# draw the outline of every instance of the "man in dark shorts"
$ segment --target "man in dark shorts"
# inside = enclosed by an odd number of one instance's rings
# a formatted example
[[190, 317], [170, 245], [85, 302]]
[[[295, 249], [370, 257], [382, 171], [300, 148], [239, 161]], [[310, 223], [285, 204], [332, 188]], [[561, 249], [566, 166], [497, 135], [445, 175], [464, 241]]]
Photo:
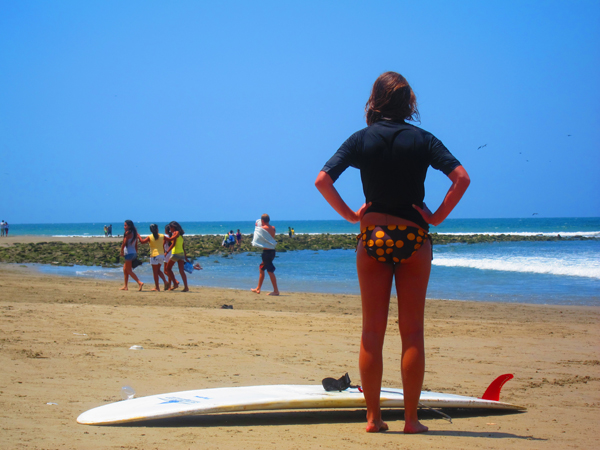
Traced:
[[275, 247], [276, 243], [275, 238], [275, 227], [270, 225], [270, 218], [268, 214], [263, 214], [260, 221], [257, 221], [255, 229], [255, 236], [253, 241], [253, 245], [263, 247], [262, 262], [259, 267], [260, 273], [257, 288], [250, 289], [254, 292], [260, 294], [265, 275], [265, 270], [267, 271], [273, 286], [273, 291], [268, 295], [279, 295], [276, 278], [274, 273], [275, 269], [273, 262], [276, 254]]

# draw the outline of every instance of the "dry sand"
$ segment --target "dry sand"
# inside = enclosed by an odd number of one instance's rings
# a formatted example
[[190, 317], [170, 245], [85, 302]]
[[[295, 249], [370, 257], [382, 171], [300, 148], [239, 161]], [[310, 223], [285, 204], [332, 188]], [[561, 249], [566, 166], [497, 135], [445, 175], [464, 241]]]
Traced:
[[[426, 321], [427, 367], [425, 389], [480, 397], [490, 382], [501, 373], [513, 373], [516, 378], [505, 385], [500, 400], [528, 407], [526, 413], [474, 413], [451, 411], [452, 425], [433, 413], [422, 412], [422, 420], [432, 431], [421, 435], [403, 435], [402, 410], [384, 410], [391, 432], [374, 434], [364, 433], [364, 410], [262, 412], [200, 416], [125, 426], [86, 426], [75, 423], [80, 412], [120, 399], [120, 387], [131, 384], [139, 396], [193, 389], [264, 384], [319, 384], [323, 377], [338, 377], [348, 371], [354, 383], [360, 383], [357, 366], [361, 320], [358, 296], [291, 293], [274, 298], [245, 291], [192, 287], [192, 292], [121, 292], [117, 282], [40, 275], [31, 267], [0, 265], [0, 449], [362, 449], [366, 448], [439, 449], [591, 449], [600, 446], [597, 429], [600, 417], [600, 358], [598, 354], [600, 308], [443, 301], [429, 300]], [[395, 324], [396, 309], [392, 304], [385, 350], [384, 386], [401, 387], [399, 367], [400, 342]], [[128, 350], [134, 344], [145, 347], [140, 351]], [[220, 309], [221, 304], [232, 304], [234, 309]]]

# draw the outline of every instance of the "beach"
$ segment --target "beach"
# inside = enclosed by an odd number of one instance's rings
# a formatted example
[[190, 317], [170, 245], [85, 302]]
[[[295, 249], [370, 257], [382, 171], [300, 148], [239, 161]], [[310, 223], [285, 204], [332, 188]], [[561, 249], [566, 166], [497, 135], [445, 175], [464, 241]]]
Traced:
[[[235, 413], [191, 417], [123, 426], [89, 426], [76, 424], [77, 415], [89, 409], [121, 399], [120, 388], [128, 384], [141, 396], [203, 388], [273, 384], [319, 384], [324, 377], [339, 377], [348, 371], [353, 383], [360, 383], [357, 365], [361, 322], [360, 299], [355, 295], [292, 293], [271, 297], [244, 290], [192, 287], [192, 292], [156, 292], [119, 291], [119, 282], [45, 275], [26, 265], [0, 265], [0, 314], [1, 344], [0, 396], [3, 448], [52, 449], [164, 448], [251, 449], [348, 448], [462, 449], [467, 448], [515, 449], [596, 448], [597, 440], [596, 426], [600, 418], [599, 308], [591, 306], [552, 306], [463, 301], [428, 300], [426, 315], [426, 340], [427, 362], [424, 390], [480, 397], [494, 377], [508, 372], [516, 376], [503, 387], [500, 400], [527, 407], [526, 413], [446, 411], [454, 418], [451, 424], [432, 412], [421, 411], [422, 421], [431, 431], [421, 435], [403, 435], [402, 410], [383, 410], [391, 431], [377, 434], [364, 433], [365, 409]], [[401, 387], [399, 365], [400, 341], [396, 327], [397, 309], [392, 298], [384, 358], [384, 387]], [[141, 345], [144, 350], [130, 350], [131, 345]], [[233, 305], [233, 309], [221, 309], [222, 304]]]

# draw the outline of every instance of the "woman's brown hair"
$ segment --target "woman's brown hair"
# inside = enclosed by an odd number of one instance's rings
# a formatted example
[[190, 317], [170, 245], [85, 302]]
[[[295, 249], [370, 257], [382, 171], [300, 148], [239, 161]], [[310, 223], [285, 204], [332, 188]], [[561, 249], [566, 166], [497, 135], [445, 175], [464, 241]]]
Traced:
[[385, 72], [377, 78], [373, 86], [371, 94], [365, 106], [366, 121], [369, 126], [384, 118], [400, 121], [406, 120], [415, 121], [419, 121], [420, 117], [415, 94], [406, 79], [401, 75], [395, 72]]

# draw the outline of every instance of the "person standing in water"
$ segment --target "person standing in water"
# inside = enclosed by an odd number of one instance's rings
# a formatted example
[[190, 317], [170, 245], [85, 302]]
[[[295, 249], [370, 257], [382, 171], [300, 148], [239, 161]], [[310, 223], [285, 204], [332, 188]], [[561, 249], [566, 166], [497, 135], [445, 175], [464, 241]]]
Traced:
[[155, 283], [155, 287], [151, 291], [160, 291], [159, 282], [159, 277], [162, 279], [164, 284], [168, 284], [164, 274], [161, 270], [161, 266], [164, 261], [164, 235], [158, 233], [158, 226], [155, 224], [151, 224], [149, 228], [151, 233], [148, 237], [144, 238], [139, 237], [139, 242], [143, 244], [149, 243], [150, 247], [150, 261], [153, 271], [153, 275]]
[[265, 277], [265, 270], [267, 271], [273, 286], [273, 291], [267, 295], [277, 296], [281, 294], [278, 289], [276, 277], [274, 273], [275, 269], [273, 262], [276, 255], [275, 247], [277, 243], [275, 239], [276, 232], [275, 227], [270, 225], [270, 216], [267, 214], [262, 214], [261, 219], [256, 222], [254, 237], [252, 245], [263, 248], [262, 257], [262, 261], [259, 267], [259, 278], [257, 287], [251, 289], [251, 291], [260, 294]]
[[[386, 72], [376, 80], [365, 108], [367, 127], [353, 134], [327, 162], [317, 177], [315, 185], [326, 200], [342, 217], [352, 223], [360, 222], [360, 231], [357, 248], [357, 270], [361, 296], [363, 320], [359, 362], [362, 386], [367, 407], [367, 432], [387, 431], [388, 425], [381, 419], [380, 396], [383, 368], [382, 352], [387, 322], [392, 285], [395, 278], [398, 301], [398, 321], [402, 344], [401, 369], [405, 406], [405, 433], [425, 432], [429, 429], [418, 421], [417, 412], [424, 376], [425, 364], [424, 339], [424, 310], [432, 256], [432, 243], [428, 233], [430, 225], [438, 226], [445, 219], [459, 202], [470, 183], [468, 173], [439, 140], [431, 134], [406, 122], [419, 119], [416, 97], [405, 78], [394, 72]], [[357, 212], [351, 210], [334, 187], [334, 182], [350, 166], [360, 169], [366, 201]], [[429, 165], [448, 176], [452, 183], [440, 207], [433, 214], [424, 203], [424, 182]]]
[[124, 278], [124, 286], [119, 290], [128, 290], [128, 279], [130, 275], [139, 285], [139, 291], [142, 291], [143, 284], [132, 270], [132, 261], [137, 257], [138, 233], [136, 228], [131, 220], [126, 220], [124, 223], [124, 236], [121, 247], [120, 256], [124, 257], [125, 261], [123, 268]]

